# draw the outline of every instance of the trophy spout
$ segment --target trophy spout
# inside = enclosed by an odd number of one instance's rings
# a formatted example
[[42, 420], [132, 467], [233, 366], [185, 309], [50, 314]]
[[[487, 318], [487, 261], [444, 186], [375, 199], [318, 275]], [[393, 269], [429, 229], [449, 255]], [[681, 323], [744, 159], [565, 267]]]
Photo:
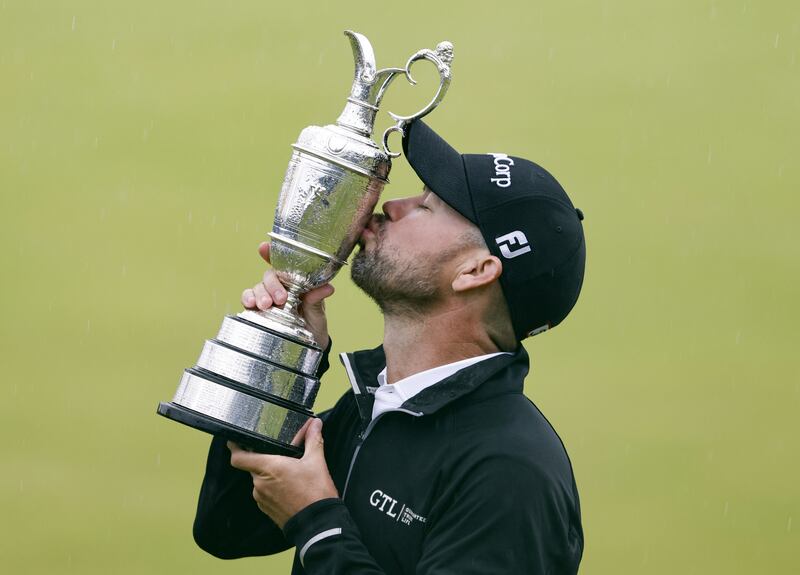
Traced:
[[364, 35], [351, 31], [347, 29], [344, 33], [350, 41], [354, 59], [355, 71], [352, 87], [345, 108], [337, 120], [337, 124], [342, 127], [368, 138], [372, 135], [375, 119], [383, 94], [396, 75], [405, 73], [404, 68], [389, 68], [378, 71], [374, 51], [370, 42]]

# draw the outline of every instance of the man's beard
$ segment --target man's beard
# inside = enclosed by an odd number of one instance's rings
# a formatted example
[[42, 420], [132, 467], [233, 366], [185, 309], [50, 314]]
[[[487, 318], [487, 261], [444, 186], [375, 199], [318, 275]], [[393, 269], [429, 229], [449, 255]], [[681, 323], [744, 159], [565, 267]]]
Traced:
[[356, 285], [375, 301], [385, 315], [415, 315], [425, 311], [435, 304], [441, 298], [436, 280], [441, 259], [435, 262], [422, 258], [415, 260], [402, 261], [397, 258], [391, 260], [382, 248], [382, 222], [380, 222], [375, 247], [369, 253], [362, 247], [351, 262], [351, 277]]

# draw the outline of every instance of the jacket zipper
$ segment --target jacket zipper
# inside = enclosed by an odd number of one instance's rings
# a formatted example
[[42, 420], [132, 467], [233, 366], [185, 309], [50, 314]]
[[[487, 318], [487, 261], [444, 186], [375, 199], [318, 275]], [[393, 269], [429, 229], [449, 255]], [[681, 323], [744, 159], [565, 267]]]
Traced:
[[357, 457], [364, 442], [371, 431], [374, 427], [378, 420], [382, 418], [386, 413], [397, 412], [402, 412], [417, 417], [422, 416], [424, 412], [415, 412], [401, 408], [395, 408], [382, 413], [376, 418], [369, 423], [365, 431], [359, 433], [358, 437], [358, 441], [351, 460], [342, 495], [342, 500], [344, 500], [347, 492], [351, 476]]
[[[354, 451], [349, 467], [341, 499], [344, 500], [346, 496], [351, 476], [357, 457], [364, 442], [377, 422], [385, 413], [396, 412], [401, 412], [409, 414], [416, 417], [422, 416], [423, 412], [415, 412], [401, 408], [392, 409], [380, 414], [377, 418], [371, 420], [366, 429], [358, 434], [358, 442]], [[340, 354], [353, 390], [357, 394], [361, 393], [348, 357], [344, 354]]]

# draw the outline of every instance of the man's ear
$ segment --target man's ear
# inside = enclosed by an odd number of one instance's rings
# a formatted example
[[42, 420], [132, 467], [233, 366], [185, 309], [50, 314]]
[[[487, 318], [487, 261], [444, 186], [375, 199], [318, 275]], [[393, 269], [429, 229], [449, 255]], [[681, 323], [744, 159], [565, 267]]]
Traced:
[[456, 292], [464, 292], [481, 287], [486, 286], [497, 280], [502, 272], [502, 262], [495, 256], [488, 253], [473, 254], [469, 259], [464, 261], [457, 269], [457, 274], [451, 285], [452, 289]]

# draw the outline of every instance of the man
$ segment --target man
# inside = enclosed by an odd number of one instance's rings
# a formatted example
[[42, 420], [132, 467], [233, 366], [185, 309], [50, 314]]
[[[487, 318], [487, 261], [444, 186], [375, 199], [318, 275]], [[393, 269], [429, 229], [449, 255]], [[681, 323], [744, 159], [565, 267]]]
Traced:
[[[373, 350], [341, 355], [353, 389], [300, 432], [306, 451], [301, 459], [253, 453], [216, 437], [212, 443], [194, 527], [195, 540], [203, 549], [221, 558], [271, 554], [296, 546], [293, 574], [576, 574], [583, 547], [579, 500], [570, 463], [559, 437], [536, 407], [522, 393], [529, 360], [520, 340], [559, 324], [575, 304], [582, 284], [585, 258], [582, 216], [553, 177], [535, 163], [503, 154], [461, 155], [419, 120], [408, 127], [403, 143], [407, 159], [425, 185], [422, 195], [384, 203], [382, 215], [374, 215], [361, 237], [360, 250], [352, 262], [352, 280], [380, 305], [385, 324], [383, 345]], [[318, 341], [330, 349], [323, 301], [334, 289], [326, 285], [306, 294], [303, 312]], [[270, 270], [259, 284], [242, 295], [244, 307], [265, 309], [284, 302], [287, 294]], [[270, 247], [263, 243], [259, 252], [268, 261]]]

